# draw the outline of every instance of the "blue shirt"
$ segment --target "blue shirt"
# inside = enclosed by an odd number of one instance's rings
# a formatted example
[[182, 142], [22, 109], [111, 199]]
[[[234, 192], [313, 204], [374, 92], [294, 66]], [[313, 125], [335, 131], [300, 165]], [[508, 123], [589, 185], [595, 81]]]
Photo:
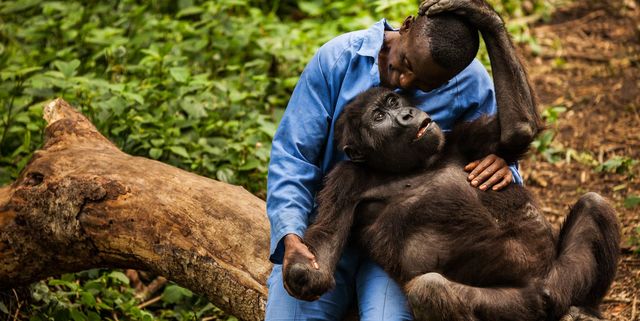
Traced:
[[[315, 206], [314, 200], [325, 174], [340, 161], [347, 159], [344, 153], [336, 149], [333, 138], [335, 121], [347, 103], [360, 93], [372, 87], [381, 85], [378, 67], [378, 55], [383, 43], [385, 30], [393, 30], [384, 19], [368, 29], [347, 33], [331, 40], [322, 46], [305, 68], [295, 88], [273, 140], [267, 182], [267, 212], [271, 225], [270, 261], [281, 264], [284, 251], [282, 238], [289, 233], [303, 235]], [[415, 91], [402, 93], [410, 96], [420, 109], [425, 111], [445, 130], [450, 130], [454, 122], [471, 120], [481, 115], [496, 113], [496, 104], [493, 83], [486, 70], [479, 61], [474, 60], [469, 66], [444, 85], [429, 92]], [[516, 168], [512, 166], [515, 182], [522, 183]]]

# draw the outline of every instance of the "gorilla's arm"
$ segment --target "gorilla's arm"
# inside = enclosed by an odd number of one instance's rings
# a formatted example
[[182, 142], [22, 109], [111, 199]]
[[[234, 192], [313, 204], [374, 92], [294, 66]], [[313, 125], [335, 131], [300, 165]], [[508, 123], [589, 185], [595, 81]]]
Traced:
[[326, 177], [323, 188], [318, 195], [317, 201], [319, 206], [316, 220], [305, 233], [304, 240], [318, 258], [319, 264], [323, 267], [329, 268], [332, 273], [343, 250], [349, 235], [353, 221], [355, 208], [358, 202], [357, 197], [362, 194], [363, 180], [368, 176], [361, 167], [351, 162], [340, 162]]
[[443, 12], [451, 12], [463, 16], [480, 31], [486, 44], [491, 63], [498, 107], [497, 123], [492, 125], [498, 125], [500, 147], [494, 146], [498, 150], [507, 154], [500, 156], [508, 160], [507, 156], [520, 154], [524, 148], [524, 151], [544, 125], [536, 108], [536, 98], [529, 83], [527, 74], [517, 54], [500, 16], [485, 1], [475, 0], [427, 0], [420, 5], [420, 14], [434, 15]]
[[352, 226], [359, 195], [361, 195], [368, 176], [361, 167], [350, 162], [341, 162], [326, 177], [324, 186], [317, 196], [319, 206], [316, 219], [309, 227], [302, 238], [304, 242], [315, 256], [319, 269], [314, 269], [308, 262], [308, 258], [302, 257], [292, 258], [292, 263], [286, 269], [284, 276], [285, 287], [292, 296], [305, 300], [314, 300], [335, 286], [335, 281], [333, 277], [337, 263], [347, 242]]
[[[499, 23], [480, 29], [486, 44], [492, 67], [498, 110], [498, 117], [500, 132], [500, 149], [505, 152], [509, 152], [518, 154], [520, 150], [527, 148], [543, 126], [537, 107], [536, 99], [529, 83], [529, 79], [501, 19]], [[491, 9], [492, 14], [499, 19], [498, 15]]]
[[[519, 153], [508, 153], [500, 149], [500, 128], [497, 116], [482, 116], [470, 122], [457, 123], [452, 130], [446, 134], [446, 143], [449, 149], [453, 149], [461, 154], [465, 162], [473, 161], [490, 154], [494, 154], [498, 155], [508, 162], [512, 162], [518, 160], [522, 154]], [[526, 152], [527, 148], [523, 149], [522, 153]]]

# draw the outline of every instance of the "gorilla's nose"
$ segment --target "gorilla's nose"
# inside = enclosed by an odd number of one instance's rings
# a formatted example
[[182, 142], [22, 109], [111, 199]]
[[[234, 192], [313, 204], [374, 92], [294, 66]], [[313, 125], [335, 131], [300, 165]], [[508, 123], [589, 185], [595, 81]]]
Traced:
[[397, 121], [402, 125], [410, 125], [415, 115], [413, 108], [402, 108], [399, 112], [397, 116]]

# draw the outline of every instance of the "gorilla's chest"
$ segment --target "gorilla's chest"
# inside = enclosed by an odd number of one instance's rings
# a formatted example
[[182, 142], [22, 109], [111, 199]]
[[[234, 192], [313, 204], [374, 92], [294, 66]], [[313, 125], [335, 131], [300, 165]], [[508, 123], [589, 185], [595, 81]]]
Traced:
[[362, 194], [360, 204], [357, 208], [356, 220], [362, 223], [372, 222], [384, 216], [396, 219], [414, 219], [427, 218], [432, 221], [443, 215], [449, 217], [460, 207], [472, 207], [483, 206], [477, 191], [466, 180], [467, 175], [458, 165], [451, 165], [438, 169], [390, 179], [384, 178], [379, 178], [377, 183]]

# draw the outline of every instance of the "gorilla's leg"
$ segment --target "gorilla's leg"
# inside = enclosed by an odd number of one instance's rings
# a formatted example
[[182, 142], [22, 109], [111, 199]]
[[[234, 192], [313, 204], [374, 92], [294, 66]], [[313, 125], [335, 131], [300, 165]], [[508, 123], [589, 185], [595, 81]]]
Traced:
[[587, 193], [579, 199], [572, 209], [561, 229], [558, 244], [558, 256], [548, 276], [545, 286], [549, 293], [550, 301], [553, 305], [552, 315], [557, 319], [565, 314], [570, 306], [577, 306], [594, 314], [599, 317], [599, 311], [598, 307], [614, 279], [619, 253], [620, 236], [619, 231], [619, 223], [614, 210], [602, 197], [595, 193]]
[[531, 321], [544, 319], [546, 307], [541, 284], [532, 283], [529, 287], [521, 288], [483, 288], [470, 286], [451, 281], [437, 273], [426, 273], [411, 280], [405, 287], [408, 299], [417, 321], [462, 321], [495, 320]]
[[428, 273], [419, 276], [413, 279], [405, 286], [405, 290], [416, 321], [449, 321], [476, 320], [472, 315], [468, 305], [462, 302], [460, 297], [453, 288], [453, 282], [451, 282], [438, 273]]

